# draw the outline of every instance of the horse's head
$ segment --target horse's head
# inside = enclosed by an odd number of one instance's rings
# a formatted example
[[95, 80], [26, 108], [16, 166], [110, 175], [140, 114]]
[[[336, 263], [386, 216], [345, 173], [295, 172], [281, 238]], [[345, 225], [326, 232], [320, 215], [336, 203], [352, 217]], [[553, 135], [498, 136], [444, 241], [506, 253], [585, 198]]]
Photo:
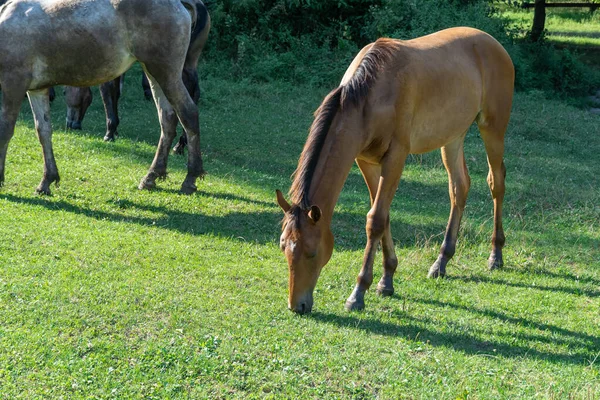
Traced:
[[290, 205], [284, 198], [281, 192], [277, 190], [277, 200], [279, 205], [285, 213], [280, 241], [280, 247], [287, 260], [289, 268], [289, 295], [288, 306], [290, 310], [302, 314], [311, 312], [313, 303], [313, 292], [322, 268], [329, 260], [332, 254], [334, 241], [333, 236], [328, 225], [321, 221], [321, 211], [319, 207], [314, 205], [305, 210], [297, 205]]
[[67, 118], [66, 123], [68, 129], [80, 130], [82, 126], [82, 122], [86, 112], [92, 101], [92, 93], [90, 87], [77, 87], [65, 86], [64, 95], [65, 93], [65, 99], [67, 106]]

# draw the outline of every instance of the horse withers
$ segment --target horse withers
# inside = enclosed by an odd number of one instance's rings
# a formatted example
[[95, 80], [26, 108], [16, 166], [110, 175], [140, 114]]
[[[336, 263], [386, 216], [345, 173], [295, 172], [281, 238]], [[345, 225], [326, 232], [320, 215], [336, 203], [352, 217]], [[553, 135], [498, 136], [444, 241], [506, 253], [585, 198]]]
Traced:
[[[200, 90], [197, 70], [199, 58], [206, 43], [211, 25], [208, 10], [200, 1], [197, 8], [197, 20], [192, 32], [182, 74], [182, 79], [193, 101], [198, 104], [200, 97]], [[104, 137], [104, 141], [114, 141], [118, 134], [117, 130], [119, 125], [118, 103], [123, 85], [123, 76], [100, 85], [100, 92], [105, 110], [107, 130]], [[86, 111], [91, 103], [92, 93], [89, 87], [75, 87], [67, 86], [64, 91], [67, 104], [67, 128], [76, 130], [81, 129], [83, 119]], [[146, 74], [142, 74], [142, 86], [146, 99], [152, 99], [152, 91]], [[187, 139], [184, 132], [173, 149], [176, 154], [183, 154]]]
[[463, 148], [465, 135], [472, 123], [476, 120], [485, 146], [489, 167], [488, 181], [494, 204], [494, 229], [492, 237], [492, 249], [488, 264], [490, 270], [503, 266], [502, 250], [505, 240], [502, 224], [502, 206], [505, 189], [504, 138], [511, 111], [514, 81], [514, 67], [505, 49], [490, 35], [472, 28], [452, 28], [409, 41], [382, 39], [366, 46], [355, 58], [346, 72], [339, 87], [328, 94], [317, 111], [295, 173], [290, 191], [291, 205], [277, 190], [277, 201], [285, 214], [279, 243], [289, 265], [289, 309], [299, 313], [311, 312], [313, 304], [313, 292], [322, 268], [332, 256], [334, 240], [330, 227], [335, 204], [355, 160], [370, 191], [371, 208], [367, 215], [366, 229], [367, 241], [361, 270], [355, 288], [345, 304], [348, 310], [364, 309], [364, 295], [373, 282], [373, 265], [378, 244], [381, 243], [383, 255], [383, 275], [377, 287], [378, 294], [390, 296], [394, 293], [393, 276], [398, 263], [390, 228], [390, 206], [399, 183], [407, 156], [412, 153], [422, 153], [441, 148], [443, 162], [448, 172], [451, 209], [445, 236], [439, 256], [429, 270], [429, 278], [445, 276], [447, 264], [455, 252], [458, 231], [470, 184]]
[[136, 61], [140, 62], [149, 78], [161, 125], [161, 136], [155, 157], [149, 171], [139, 185], [140, 190], [153, 188], [157, 178], [166, 176], [168, 154], [175, 136], [177, 120], [181, 122], [188, 137], [188, 173], [181, 187], [181, 193], [190, 194], [196, 191], [196, 179], [204, 174], [200, 149], [198, 110], [181, 79], [193, 29], [197, 22], [199, 12], [204, 6], [200, 0], [83, 0], [75, 2], [68, 0], [8, 0], [0, 9], [0, 82], [3, 92], [0, 120], [0, 184], [4, 182], [6, 152], [13, 134], [22, 98], [28, 94], [44, 156], [44, 176], [37, 189], [38, 193], [50, 194], [50, 184], [60, 180], [52, 148], [49, 112], [48, 88], [54, 85], [93, 86], [112, 80], [123, 74]]

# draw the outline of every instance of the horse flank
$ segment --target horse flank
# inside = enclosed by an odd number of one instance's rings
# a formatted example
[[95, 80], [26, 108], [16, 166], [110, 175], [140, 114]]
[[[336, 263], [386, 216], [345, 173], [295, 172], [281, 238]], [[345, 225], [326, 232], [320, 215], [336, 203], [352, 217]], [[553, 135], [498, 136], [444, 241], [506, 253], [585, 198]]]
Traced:
[[347, 110], [353, 107], [358, 107], [367, 96], [370, 89], [376, 81], [378, 73], [391, 58], [394, 51], [397, 47], [392, 39], [378, 39], [364, 56], [350, 80], [344, 84], [339, 86], [328, 94], [320, 106], [315, 112], [315, 118], [311, 126], [307, 140], [299, 160], [298, 166], [292, 176], [293, 181], [289, 194], [292, 203], [304, 210], [310, 209], [309, 189], [320, 157], [321, 151], [338, 110]]

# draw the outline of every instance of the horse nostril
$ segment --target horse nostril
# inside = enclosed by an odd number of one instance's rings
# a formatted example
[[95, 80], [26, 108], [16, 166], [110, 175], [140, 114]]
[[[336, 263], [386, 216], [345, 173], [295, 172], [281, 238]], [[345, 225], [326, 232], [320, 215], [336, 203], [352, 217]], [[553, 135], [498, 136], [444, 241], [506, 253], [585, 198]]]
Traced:
[[305, 313], [306, 308], [306, 304], [304, 303], [302, 303], [301, 306], [301, 313]]

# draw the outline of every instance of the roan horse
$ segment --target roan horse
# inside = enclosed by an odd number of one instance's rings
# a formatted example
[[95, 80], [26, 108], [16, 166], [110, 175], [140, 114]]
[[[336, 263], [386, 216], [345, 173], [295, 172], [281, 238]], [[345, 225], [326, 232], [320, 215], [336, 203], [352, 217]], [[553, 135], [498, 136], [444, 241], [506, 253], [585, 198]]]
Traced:
[[346, 303], [346, 310], [364, 309], [364, 296], [373, 279], [373, 263], [379, 241], [382, 246], [384, 272], [376, 291], [382, 295], [393, 295], [393, 275], [398, 264], [390, 228], [390, 206], [401, 177], [406, 158], [411, 153], [422, 153], [441, 148], [443, 162], [448, 172], [451, 209], [445, 236], [439, 256], [429, 271], [429, 277], [440, 277], [446, 274], [446, 265], [454, 254], [458, 231], [470, 184], [463, 148], [464, 139], [469, 126], [476, 120], [485, 146], [489, 167], [488, 181], [494, 204], [494, 230], [488, 267], [492, 269], [502, 266], [502, 248], [505, 241], [501, 217], [505, 187], [504, 136], [509, 120], [513, 96], [514, 68], [509, 55], [497, 41], [486, 33], [470, 28], [453, 28], [409, 41], [381, 39], [365, 47], [354, 59], [343, 78], [339, 87], [328, 94], [317, 111], [295, 173], [290, 192], [291, 206], [277, 190], [278, 203], [285, 213], [279, 245], [289, 264], [289, 309], [299, 313], [311, 312], [313, 302], [313, 291], [322, 268], [332, 256], [334, 240], [330, 227], [335, 204], [355, 159], [369, 188], [371, 205], [366, 224], [367, 241], [362, 266], [355, 288]]
[[153, 188], [157, 178], [166, 176], [168, 155], [176, 132], [177, 118], [181, 122], [189, 138], [188, 173], [181, 187], [181, 193], [190, 194], [197, 190], [195, 181], [204, 174], [200, 149], [198, 110], [181, 79], [193, 27], [196, 23], [199, 9], [205, 6], [198, 0], [10, 0], [0, 8], [0, 85], [3, 91], [0, 119], [0, 185], [4, 182], [4, 168], [8, 144], [13, 135], [22, 99], [27, 93], [34, 116], [37, 134], [42, 145], [44, 157], [44, 176], [36, 192], [50, 195], [50, 183], [60, 181], [52, 147], [48, 88], [54, 85], [91, 86], [112, 80], [123, 74], [137, 59], [149, 77], [160, 120], [161, 136], [155, 157], [148, 173], [139, 184], [140, 189]]
[[[197, 70], [199, 58], [206, 43], [211, 25], [208, 10], [202, 3], [198, 1], [197, 10], [197, 20], [192, 32], [182, 74], [182, 79], [193, 101], [198, 104], [200, 97], [200, 90]], [[104, 141], [114, 141], [118, 135], [117, 130], [119, 125], [118, 104], [123, 84], [123, 75], [115, 79], [99, 85], [106, 116], [107, 131], [104, 137]], [[65, 98], [67, 105], [67, 128], [77, 130], [81, 129], [83, 119], [88, 108], [92, 101], [92, 90], [88, 87], [81, 87], [65, 86]], [[143, 73], [142, 85], [146, 99], [152, 99], [152, 94], [150, 84], [146, 75]], [[182, 154], [187, 143], [187, 139], [184, 132], [178, 141], [174, 149], [176, 154]]]

